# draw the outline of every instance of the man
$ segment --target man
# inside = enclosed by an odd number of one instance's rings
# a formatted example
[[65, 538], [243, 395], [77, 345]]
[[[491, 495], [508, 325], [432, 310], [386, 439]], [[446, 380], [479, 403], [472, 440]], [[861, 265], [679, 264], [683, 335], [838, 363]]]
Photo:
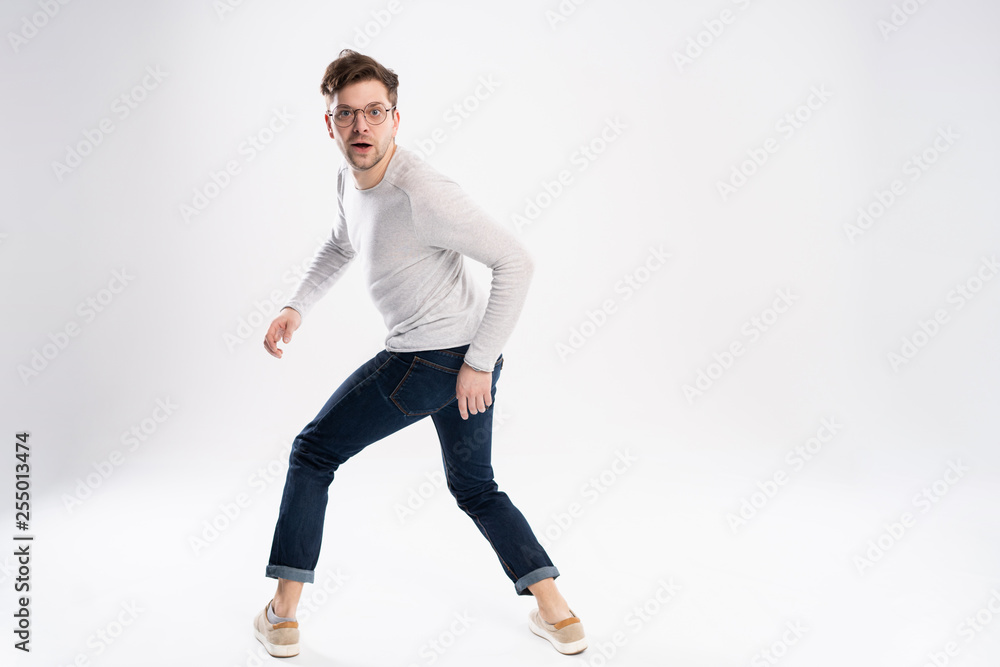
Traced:
[[[319, 248], [295, 293], [271, 324], [263, 343], [270, 354], [280, 359], [279, 339], [288, 344], [312, 305], [327, 292], [357, 257], [371, 296], [389, 328], [385, 348], [346, 379], [294, 441], [266, 574], [279, 581], [273, 599], [254, 619], [255, 634], [272, 656], [297, 655], [299, 632], [295, 614], [304, 583], [313, 581], [320, 548], [329, 486], [339, 465], [368, 445], [429, 415], [436, 426], [449, 491], [491, 545], [518, 595], [533, 595], [539, 607], [529, 613], [529, 628], [564, 654], [577, 654], [587, 646], [582, 624], [554, 585], [559, 574], [519, 510], [497, 486], [490, 463], [493, 401], [503, 360], [501, 352], [522, 309], [533, 270], [533, 260], [515, 237], [481, 210], [459, 186], [394, 141], [401, 117], [397, 105], [398, 76], [371, 58], [345, 48], [327, 68], [321, 85], [328, 131], [346, 160], [337, 174], [338, 211], [330, 238]], [[463, 254], [493, 269], [488, 300], [463, 271]]]

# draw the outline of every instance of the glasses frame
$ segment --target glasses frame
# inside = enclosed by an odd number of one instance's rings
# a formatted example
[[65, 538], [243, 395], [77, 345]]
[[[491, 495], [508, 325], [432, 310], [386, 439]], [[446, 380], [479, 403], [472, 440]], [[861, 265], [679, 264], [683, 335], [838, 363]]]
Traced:
[[[330, 118], [332, 123], [340, 127], [350, 127], [356, 123], [357, 116], [357, 112], [361, 111], [366, 122], [371, 125], [380, 125], [384, 123], [385, 119], [379, 122], [373, 122], [368, 118], [367, 113], [368, 108], [374, 105], [384, 106], [381, 102], [375, 102], [368, 103], [364, 109], [358, 108], [350, 109], [352, 113], [351, 121], [345, 125], [339, 124], [336, 119], [335, 112], [342, 107], [339, 106], [332, 111], [327, 111], [326, 116]], [[392, 115], [390, 113], [398, 107], [394, 104], [391, 108], [386, 108], [386, 118]], [[349, 108], [345, 104], [343, 108]]]

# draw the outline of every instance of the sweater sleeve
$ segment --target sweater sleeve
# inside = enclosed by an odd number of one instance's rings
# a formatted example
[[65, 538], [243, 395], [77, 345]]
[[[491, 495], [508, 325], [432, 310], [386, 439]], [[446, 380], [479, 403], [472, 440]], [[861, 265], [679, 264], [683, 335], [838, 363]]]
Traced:
[[343, 274], [356, 253], [348, 237], [343, 202], [343, 183], [344, 173], [342, 169], [338, 174], [337, 192], [338, 208], [337, 217], [329, 238], [317, 249], [307, 270], [300, 280], [293, 294], [283, 307], [290, 307], [298, 311], [303, 319], [321, 297], [325, 295]]
[[512, 233], [498, 223], [455, 182], [437, 174], [429, 188], [421, 188], [415, 199], [411, 192], [411, 208], [417, 237], [429, 246], [454, 250], [483, 264], [493, 270], [489, 298], [483, 317], [465, 356], [466, 363], [477, 370], [491, 372], [513, 330], [523, 308], [535, 264], [528, 251]]

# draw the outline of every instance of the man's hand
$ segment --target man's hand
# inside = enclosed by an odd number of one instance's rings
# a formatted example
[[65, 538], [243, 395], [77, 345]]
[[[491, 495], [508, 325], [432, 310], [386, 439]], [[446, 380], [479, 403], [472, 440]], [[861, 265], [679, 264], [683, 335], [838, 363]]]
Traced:
[[468, 414], [477, 414], [485, 411], [492, 403], [491, 389], [492, 385], [492, 373], [475, 369], [463, 362], [458, 372], [456, 391], [456, 396], [461, 417], [464, 421], [468, 419]]
[[293, 308], [287, 307], [282, 309], [272, 322], [264, 340], [264, 346], [271, 355], [280, 359], [284, 351], [277, 347], [278, 339], [282, 338], [283, 342], [287, 344], [291, 341], [292, 333], [301, 325], [301, 314]]

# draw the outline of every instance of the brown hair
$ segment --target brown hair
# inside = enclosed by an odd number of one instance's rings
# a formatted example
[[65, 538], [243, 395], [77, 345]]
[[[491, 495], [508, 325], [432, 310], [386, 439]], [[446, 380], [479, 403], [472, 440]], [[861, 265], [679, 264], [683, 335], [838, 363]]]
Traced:
[[395, 106], [397, 102], [398, 76], [390, 69], [386, 68], [372, 58], [349, 49], [343, 49], [340, 53], [338, 58], [328, 65], [324, 74], [320, 88], [321, 94], [331, 98], [335, 92], [352, 83], [374, 79], [382, 82], [386, 87], [390, 106]]

